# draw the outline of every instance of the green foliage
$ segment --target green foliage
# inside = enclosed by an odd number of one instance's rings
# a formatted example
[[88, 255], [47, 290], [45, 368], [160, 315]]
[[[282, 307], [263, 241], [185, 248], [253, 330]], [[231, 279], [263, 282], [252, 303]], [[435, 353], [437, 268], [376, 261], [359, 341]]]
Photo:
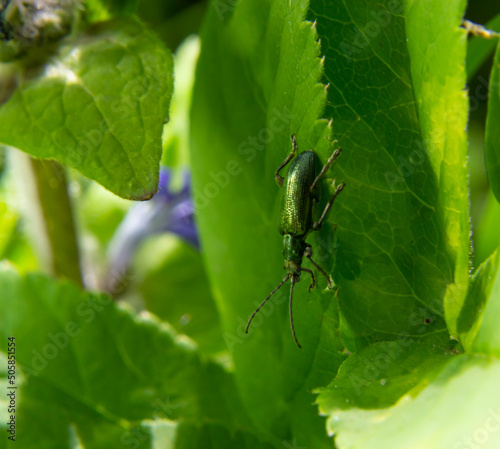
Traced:
[[337, 408], [341, 410], [353, 408], [366, 409], [382, 409], [393, 405], [402, 397], [410, 391], [415, 396], [432, 374], [439, 372], [449, 357], [449, 353], [441, 348], [431, 347], [409, 339], [377, 343], [365, 348], [348, 358], [342, 365], [334, 381], [326, 388], [319, 390], [320, 394], [318, 402], [323, 410]]
[[[173, 63], [168, 49], [133, 15], [137, 2], [89, 1], [71, 35], [54, 46], [51, 55], [0, 68], [5, 83], [0, 89], [0, 141], [37, 157], [52, 159], [75, 169], [125, 199], [148, 199], [157, 189], [159, 162], [175, 168], [174, 183], [154, 200], [170, 196], [189, 166], [201, 251], [169, 235], [156, 235], [141, 244], [128, 271], [118, 273], [120, 284], [114, 298], [41, 273], [25, 273], [34, 264], [23, 229], [23, 208], [12, 200], [13, 182], [25, 179], [8, 166], [0, 182], [0, 255], [13, 261], [0, 266], [0, 391], [8, 391], [7, 337], [16, 336], [17, 435], [20, 448], [300, 448], [374, 449], [500, 447], [499, 351], [500, 273], [498, 245], [498, 206], [492, 194], [480, 229], [484, 264], [472, 271], [467, 154], [467, 82], [485, 61], [492, 44], [468, 39], [461, 25], [466, 1], [405, 0], [352, 2], [336, 0], [295, 0], [211, 1], [199, 39], [191, 36], [176, 54], [176, 91], [170, 112]], [[308, 277], [296, 285], [293, 306], [295, 329], [303, 349], [297, 349], [290, 332], [287, 283], [257, 314], [247, 335], [244, 328], [252, 312], [283, 278], [282, 238], [278, 233], [280, 189], [273, 180], [275, 170], [291, 150], [290, 134], [296, 134], [300, 152], [313, 149], [322, 165], [339, 146], [344, 150], [321, 183], [320, 211], [333, 192], [333, 181], [346, 183], [320, 231], [308, 236], [314, 259], [330, 273], [340, 289], [330, 292], [319, 274], [316, 288], [308, 294]], [[45, 211], [44, 225], [52, 231], [51, 247], [61, 267], [56, 276], [81, 268], [86, 287], [99, 285], [108, 246], [129, 205], [77, 174], [70, 175], [70, 198], [65, 183], [55, 185], [43, 170], [37, 175], [39, 208]], [[497, 136], [499, 57], [497, 52], [491, 78], [486, 143], [486, 161], [492, 190], [498, 197]], [[7, 400], [0, 397], [0, 429], [8, 430]], [[75, 206], [76, 232], [69, 223], [70, 199]], [[83, 249], [81, 258], [74, 250], [77, 240]], [[65, 253], [73, 242], [74, 255]]]
[[[72, 430], [85, 447], [117, 447], [130, 441], [142, 442], [139, 447], [148, 447], [154, 428], [168, 425], [170, 420], [181, 418], [192, 425], [197, 425], [202, 417], [223, 423], [226, 428], [245, 427], [246, 420], [230, 377], [218, 365], [202, 361], [192, 343], [185, 337], [178, 335], [168, 326], [149, 315], [135, 316], [130, 311], [118, 308], [109, 297], [81, 292], [70, 284], [57, 282], [40, 275], [21, 276], [7, 267], [3, 267], [0, 273], [0, 307], [3, 312], [0, 321], [0, 337], [5, 342], [9, 336], [15, 336], [17, 368], [17, 383], [23, 383], [19, 392], [18, 431], [24, 447], [66, 447], [63, 442], [68, 441]], [[7, 410], [4, 403], [1, 411]]]
[[[330, 84], [328, 105], [324, 115], [333, 117], [334, 135], [345, 150], [339, 165], [339, 178], [346, 180], [347, 187], [337, 210], [339, 248], [337, 252], [336, 281], [341, 287], [340, 301], [342, 313], [355, 334], [391, 339], [402, 333], [446, 344], [445, 299], [451, 296], [459, 305], [466, 290], [468, 263], [468, 222], [465, 125], [466, 121], [466, 105], [462, 90], [464, 80], [463, 57], [465, 49], [465, 34], [457, 29], [464, 5], [434, 5], [421, 2], [404, 7], [403, 2], [391, 2], [392, 8], [386, 9], [383, 2], [373, 1], [366, 5], [316, 2], [311, 3], [312, 15], [317, 19], [320, 36], [331, 36], [321, 43], [325, 56], [325, 77]], [[419, 323], [427, 315], [434, 317], [427, 330], [423, 330]], [[418, 31], [424, 22], [426, 33]], [[437, 36], [445, 32], [448, 40]], [[322, 18], [337, 17], [334, 22]], [[448, 82], [443, 90], [443, 78]]]
[[161, 156], [161, 135], [163, 123], [168, 116], [168, 109], [172, 88], [172, 61], [170, 52], [136, 19], [123, 19], [96, 25], [84, 33], [60, 46], [57, 53], [45, 66], [42, 73], [26, 72], [22, 82], [7, 101], [0, 108], [0, 142], [19, 148], [36, 157], [51, 158], [76, 169], [86, 176], [97, 181], [116, 194], [128, 199], [149, 199], [157, 189], [159, 163]]
[[[429, 380], [426, 376], [420, 377], [420, 382], [426, 384], [426, 388], [416, 397], [403, 396], [395, 406], [389, 409], [375, 410], [361, 410], [357, 408], [341, 410], [326, 401], [331, 391], [323, 393], [320, 399], [320, 410], [329, 415], [328, 430], [339, 435], [335, 438], [338, 448], [399, 448], [422, 447], [433, 449], [466, 447], [470, 444], [492, 449], [498, 447], [500, 440], [496, 431], [500, 419], [498, 398], [491, 394], [492, 389], [496, 389], [497, 380], [500, 373], [500, 366], [497, 359], [490, 359], [480, 356], [463, 355], [452, 357], [435, 379]], [[387, 385], [393, 380], [388, 377]], [[467, 398], [466, 405], [463, 398]]]

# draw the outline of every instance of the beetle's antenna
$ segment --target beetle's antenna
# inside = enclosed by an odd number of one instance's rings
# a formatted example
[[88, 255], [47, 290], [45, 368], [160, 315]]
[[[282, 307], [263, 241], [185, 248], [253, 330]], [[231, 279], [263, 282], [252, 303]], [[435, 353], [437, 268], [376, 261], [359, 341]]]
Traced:
[[292, 333], [294, 339], [298, 347], [301, 348], [301, 346], [297, 340], [294, 328], [293, 318], [292, 305], [293, 291], [295, 280], [295, 278], [292, 274], [291, 279], [290, 298], [289, 303], [289, 307], [290, 321]]
[[245, 333], [248, 333], [248, 330], [251, 323], [254, 317], [270, 298], [290, 277], [290, 275], [287, 275], [282, 281], [265, 299], [260, 305], [254, 312], [250, 318], [247, 324], [246, 328]]

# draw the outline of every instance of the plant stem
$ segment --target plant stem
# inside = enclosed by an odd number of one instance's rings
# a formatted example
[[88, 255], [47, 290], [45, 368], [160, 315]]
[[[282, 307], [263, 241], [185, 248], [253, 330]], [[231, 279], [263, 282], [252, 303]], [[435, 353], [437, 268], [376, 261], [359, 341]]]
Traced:
[[68, 195], [65, 168], [57, 162], [32, 158], [31, 162], [34, 172], [39, 204], [42, 212], [45, 227], [45, 231], [51, 253], [52, 272], [57, 276], [69, 279], [81, 286], [82, 282], [79, 261], [79, 254], [71, 203]]

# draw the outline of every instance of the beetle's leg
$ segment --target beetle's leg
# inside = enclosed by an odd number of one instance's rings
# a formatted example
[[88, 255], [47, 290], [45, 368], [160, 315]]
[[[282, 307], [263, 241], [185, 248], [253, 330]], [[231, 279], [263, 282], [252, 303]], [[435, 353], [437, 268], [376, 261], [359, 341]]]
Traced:
[[293, 319], [292, 305], [293, 293], [294, 285], [296, 277], [292, 275], [291, 278], [291, 285], [290, 292], [289, 307], [290, 321], [292, 333], [294, 339], [298, 347], [301, 348], [301, 346], [298, 341], [295, 333]]
[[315, 286], [315, 277], [313, 271], [309, 269], [301, 267], [301, 271], [304, 271], [310, 274], [311, 276], [311, 283], [309, 287], [308, 288], [308, 292], [311, 292], [312, 288], [313, 290]]
[[295, 156], [297, 151], [297, 146], [296, 137], [294, 134], [291, 136], [292, 144], [292, 151], [278, 168], [275, 173], [275, 177], [276, 181], [280, 188], [281, 187], [282, 187], [284, 179], [279, 173], [294, 157]]
[[[318, 271], [325, 277], [328, 283], [328, 287], [331, 289], [335, 288], [335, 284], [332, 278], [327, 274], [325, 270], [321, 267], [311, 258], [312, 254], [312, 250], [311, 246], [307, 246], [304, 252], [304, 254]], [[306, 270], [303, 267], [302, 270]]]
[[316, 187], [316, 186], [319, 181], [324, 175], [331, 165], [337, 158], [341, 152], [342, 150], [341, 148], [337, 148], [333, 153], [328, 160], [317, 177], [316, 177], [311, 186], [310, 191], [313, 192]]
[[[338, 185], [333, 195], [326, 205], [324, 210], [320, 218], [317, 222], [312, 225], [312, 230], [316, 231], [320, 229], [323, 221], [333, 204], [335, 199], [345, 186], [345, 183], [340, 183], [342, 184]], [[334, 179], [333, 186], [335, 185], [335, 181]]]
[[287, 275], [282, 281], [265, 299], [260, 305], [254, 312], [250, 318], [247, 324], [245, 331], [247, 334], [250, 325], [254, 317], [276, 291], [290, 278], [290, 275]]

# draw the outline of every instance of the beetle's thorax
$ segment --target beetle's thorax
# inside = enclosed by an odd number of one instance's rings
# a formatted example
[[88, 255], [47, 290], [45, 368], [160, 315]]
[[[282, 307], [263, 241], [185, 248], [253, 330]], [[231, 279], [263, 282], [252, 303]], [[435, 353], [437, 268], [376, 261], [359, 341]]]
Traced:
[[301, 269], [301, 265], [305, 249], [307, 245], [302, 238], [298, 238], [294, 236], [286, 233], [283, 237], [283, 255], [285, 259], [284, 268], [290, 276], [299, 276]]

